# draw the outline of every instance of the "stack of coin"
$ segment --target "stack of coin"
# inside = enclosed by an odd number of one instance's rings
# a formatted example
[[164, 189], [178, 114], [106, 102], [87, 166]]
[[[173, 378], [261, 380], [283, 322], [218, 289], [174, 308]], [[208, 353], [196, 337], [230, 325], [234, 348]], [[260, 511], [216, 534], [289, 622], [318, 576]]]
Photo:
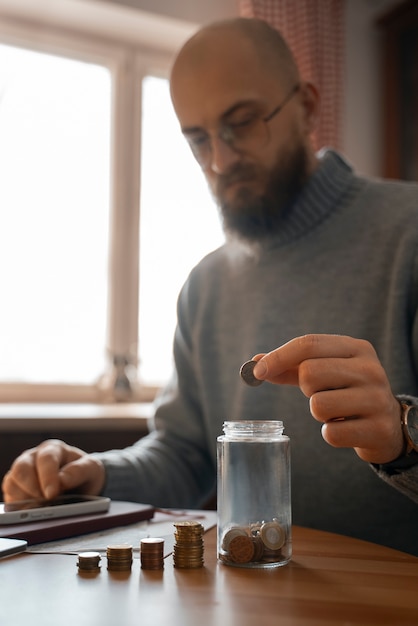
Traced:
[[107, 548], [107, 566], [108, 570], [113, 571], [130, 571], [132, 564], [132, 546], [124, 544], [117, 545], [109, 545]]
[[140, 546], [141, 568], [147, 570], [158, 570], [164, 568], [164, 539], [160, 538], [145, 538], [141, 540]]
[[92, 573], [98, 573], [100, 570], [100, 565], [99, 565], [101, 558], [99, 552], [87, 551], [89, 552], [83, 552], [78, 554], [78, 562], [77, 564], [80, 571]]
[[174, 523], [176, 529], [175, 533], [175, 541], [173, 553], [174, 567], [179, 568], [197, 568], [202, 567], [204, 562], [203, 558], [204, 548], [203, 536], [204, 528], [198, 521], [183, 521]]

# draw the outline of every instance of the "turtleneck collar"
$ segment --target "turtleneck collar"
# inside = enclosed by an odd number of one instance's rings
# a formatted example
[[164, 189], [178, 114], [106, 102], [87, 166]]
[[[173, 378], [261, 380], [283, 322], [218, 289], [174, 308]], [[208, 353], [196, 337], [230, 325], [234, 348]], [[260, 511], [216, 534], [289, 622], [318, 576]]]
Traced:
[[[287, 213], [283, 220], [282, 229], [269, 239], [265, 239], [257, 244], [250, 244], [253, 252], [269, 249], [288, 244], [310, 232], [328, 217], [352, 184], [354, 179], [354, 174], [351, 167], [340, 154], [330, 149], [322, 149], [317, 155], [318, 165], [306, 184], [303, 190]], [[249, 247], [246, 243], [240, 242], [239, 246]]]

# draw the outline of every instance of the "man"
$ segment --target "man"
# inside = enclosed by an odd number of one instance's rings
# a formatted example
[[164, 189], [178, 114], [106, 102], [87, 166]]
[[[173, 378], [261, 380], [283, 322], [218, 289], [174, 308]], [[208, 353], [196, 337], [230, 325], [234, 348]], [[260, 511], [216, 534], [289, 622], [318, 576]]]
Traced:
[[[126, 450], [88, 455], [61, 442], [48, 442], [19, 456], [2, 483], [6, 500], [43, 495], [49, 497], [68, 489], [167, 506], [200, 506], [216, 487], [216, 440], [226, 419], [282, 419], [292, 447], [293, 523], [352, 535], [418, 554], [418, 452], [412, 450], [400, 417], [408, 411], [395, 394], [408, 394], [407, 402], [418, 405], [418, 185], [358, 178], [339, 155], [329, 150], [315, 155], [310, 139], [318, 111], [318, 94], [313, 86], [302, 81], [292, 57], [281, 36], [264, 22], [242, 18], [207, 26], [188, 41], [176, 57], [171, 76], [172, 98], [182, 129], [218, 201], [228, 243], [207, 257], [192, 271], [180, 295], [174, 349], [176, 373], [157, 403], [153, 433]], [[269, 382], [252, 389], [238, 378], [240, 365], [254, 354], [256, 377]]]

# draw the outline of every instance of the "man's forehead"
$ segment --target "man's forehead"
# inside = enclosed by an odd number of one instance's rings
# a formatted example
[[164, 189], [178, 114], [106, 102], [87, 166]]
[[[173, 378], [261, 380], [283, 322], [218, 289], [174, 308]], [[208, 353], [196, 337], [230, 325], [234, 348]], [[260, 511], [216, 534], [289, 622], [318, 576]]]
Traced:
[[209, 127], [219, 122], [229, 114], [241, 107], [262, 107], [266, 105], [269, 99], [264, 91], [260, 90], [253, 84], [244, 85], [234, 81], [234, 84], [228, 83], [213, 85], [207, 83], [195, 88], [190, 84], [190, 90], [172, 101], [182, 127]]
[[240, 54], [236, 48], [232, 48], [229, 56], [218, 47], [211, 55], [206, 55], [199, 58], [186, 57], [174, 67], [171, 79], [171, 91], [174, 106], [181, 123], [189, 125], [188, 118], [198, 112], [204, 116], [206, 110], [210, 118], [222, 116], [232, 107], [241, 102], [246, 102], [267, 100], [272, 93], [277, 92], [279, 81], [268, 72], [266, 68], [261, 67], [256, 54]]

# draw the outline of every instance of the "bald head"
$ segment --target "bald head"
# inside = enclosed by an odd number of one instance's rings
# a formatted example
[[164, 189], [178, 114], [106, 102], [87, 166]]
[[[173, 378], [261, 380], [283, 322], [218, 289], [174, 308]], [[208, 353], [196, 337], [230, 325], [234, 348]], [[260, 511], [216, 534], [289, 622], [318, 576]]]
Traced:
[[188, 40], [178, 54], [173, 66], [172, 75], [173, 82], [182, 70], [191, 71], [207, 70], [208, 67], [224, 62], [228, 59], [236, 58], [237, 69], [242, 70], [248, 55], [252, 57], [253, 63], [257, 65], [259, 72], [268, 74], [270, 78], [279, 80], [285, 89], [299, 82], [299, 72], [291, 51], [280, 33], [266, 22], [258, 19], [242, 18], [237, 18], [209, 24], [200, 30]]

